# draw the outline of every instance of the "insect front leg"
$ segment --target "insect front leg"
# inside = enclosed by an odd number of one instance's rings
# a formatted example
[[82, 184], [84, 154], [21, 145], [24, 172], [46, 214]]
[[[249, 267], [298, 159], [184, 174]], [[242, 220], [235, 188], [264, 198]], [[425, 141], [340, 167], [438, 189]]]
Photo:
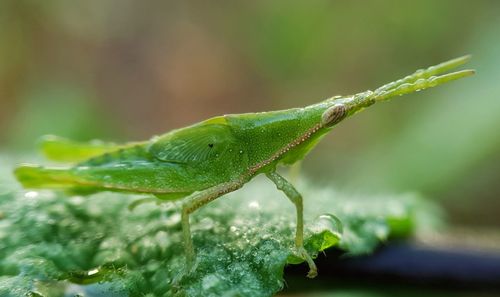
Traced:
[[300, 257], [302, 257], [308, 263], [309, 267], [308, 278], [314, 278], [317, 274], [317, 268], [313, 260], [309, 254], [308, 254], [303, 245], [303, 240], [304, 235], [303, 226], [303, 200], [301, 194], [294, 188], [292, 184], [287, 181], [284, 177], [275, 172], [265, 174], [273, 182], [279, 190], [283, 191], [290, 200], [295, 205], [297, 214], [297, 221], [295, 241], [295, 245]]
[[182, 205], [181, 221], [182, 225], [184, 245], [186, 253], [187, 269], [192, 269], [195, 258], [195, 253], [191, 235], [189, 216], [192, 213], [203, 206], [227, 193], [234, 191], [242, 187], [245, 182], [239, 181], [231, 182], [218, 185], [199, 192], [194, 193], [186, 198], [185, 199]]

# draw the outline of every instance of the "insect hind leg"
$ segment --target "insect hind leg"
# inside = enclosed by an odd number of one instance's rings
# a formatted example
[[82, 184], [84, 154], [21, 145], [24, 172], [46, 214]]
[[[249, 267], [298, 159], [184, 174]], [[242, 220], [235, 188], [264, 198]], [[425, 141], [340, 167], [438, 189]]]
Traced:
[[237, 190], [243, 186], [244, 182], [240, 181], [235, 181], [218, 185], [199, 192], [195, 192], [186, 198], [182, 205], [181, 221], [183, 234], [184, 245], [186, 253], [186, 258], [188, 271], [194, 267], [195, 253], [191, 235], [191, 231], [189, 217], [193, 212], [210, 202], [230, 192]]

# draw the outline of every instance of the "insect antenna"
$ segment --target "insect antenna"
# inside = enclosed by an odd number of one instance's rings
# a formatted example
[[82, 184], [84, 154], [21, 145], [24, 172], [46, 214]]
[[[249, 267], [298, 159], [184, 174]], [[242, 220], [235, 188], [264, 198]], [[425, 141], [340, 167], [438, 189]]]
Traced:
[[378, 88], [375, 92], [375, 94], [390, 91], [388, 90], [394, 89], [403, 84], [408, 83], [413, 83], [420, 79], [424, 79], [432, 77], [462, 65], [466, 63], [471, 59], [471, 55], [466, 55], [461, 57], [460, 57], [441, 63], [437, 65], [431, 66], [426, 69], [420, 69], [414, 72], [414, 73], [403, 78], [392, 82]]
[[463, 70], [441, 75], [437, 75], [466, 63], [470, 59], [470, 55], [461, 57], [424, 69], [418, 70], [414, 73], [401, 79], [387, 84], [375, 90], [371, 96], [376, 101], [383, 101], [395, 96], [399, 95], [399, 96], [437, 86], [447, 82], [462, 78], [468, 76], [472, 75], [476, 72], [473, 70]]

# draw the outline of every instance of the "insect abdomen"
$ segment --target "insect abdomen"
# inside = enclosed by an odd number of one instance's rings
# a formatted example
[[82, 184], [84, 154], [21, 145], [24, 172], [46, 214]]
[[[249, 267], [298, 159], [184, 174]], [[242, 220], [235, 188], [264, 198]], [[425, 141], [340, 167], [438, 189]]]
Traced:
[[21, 183], [25, 188], [68, 188], [74, 186], [74, 179], [68, 171], [63, 169], [55, 169], [45, 168], [41, 166], [29, 165], [22, 165], [15, 169], [14, 173], [16, 177]]

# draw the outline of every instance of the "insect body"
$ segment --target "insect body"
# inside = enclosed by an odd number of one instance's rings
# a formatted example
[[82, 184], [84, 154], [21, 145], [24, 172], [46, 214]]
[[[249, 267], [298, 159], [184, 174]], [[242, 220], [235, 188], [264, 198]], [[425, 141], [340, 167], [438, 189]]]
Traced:
[[76, 165], [66, 168], [53, 168], [34, 165], [22, 165], [15, 170], [16, 177], [26, 188], [55, 188], [77, 193], [89, 194], [100, 191], [114, 191], [134, 193], [150, 193], [163, 200], [182, 200], [182, 227], [188, 267], [193, 265], [195, 254], [190, 232], [189, 215], [205, 204], [229, 192], [237, 190], [258, 174], [265, 174], [282, 191], [296, 207], [297, 223], [295, 239], [296, 253], [308, 263], [310, 270], [308, 276], [313, 277], [318, 273], [313, 260], [303, 247], [303, 206], [302, 197], [292, 184], [275, 171], [278, 164], [292, 164], [301, 159], [314, 147], [323, 136], [342, 120], [377, 102], [397, 96], [432, 87], [473, 74], [474, 70], [464, 70], [442, 75], [438, 75], [465, 62], [470, 58], [465, 56], [422, 70], [372, 91], [368, 91], [350, 96], [337, 96], [306, 107], [270, 112], [227, 115], [212, 118], [185, 128], [177, 129], [147, 141], [120, 145], [98, 142], [80, 144], [54, 137], [46, 138], [42, 145], [47, 156], [55, 160], [74, 161]]

